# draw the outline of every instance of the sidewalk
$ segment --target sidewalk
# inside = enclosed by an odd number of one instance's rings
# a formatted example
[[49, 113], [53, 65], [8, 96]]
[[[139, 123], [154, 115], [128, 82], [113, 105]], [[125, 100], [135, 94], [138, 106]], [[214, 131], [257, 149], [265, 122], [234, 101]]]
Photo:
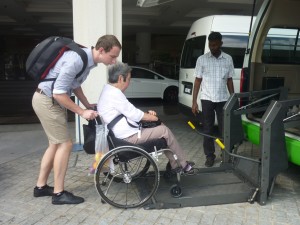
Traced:
[[[66, 189], [85, 198], [85, 202], [78, 205], [63, 205], [59, 206], [51, 204], [51, 197], [33, 198], [33, 190], [38, 174], [40, 163], [47, 142], [40, 124], [28, 124], [30, 125], [0, 126], [0, 139], [1, 143], [0, 152], [1, 156], [0, 161], [0, 224], [28, 225], [33, 224], [42, 225], [53, 224], [57, 225], [68, 224], [72, 225], [81, 224], [138, 225], [142, 224], [149, 225], [167, 224], [212, 225], [300, 225], [300, 167], [292, 166], [285, 172], [280, 174], [276, 182], [272, 196], [264, 207], [256, 203], [252, 204], [246, 203], [231, 204], [208, 206], [190, 207], [174, 209], [146, 210], [142, 208], [132, 209], [119, 209], [106, 204], [102, 204], [94, 186], [93, 176], [88, 176], [89, 168], [94, 157], [82, 151], [72, 153], [66, 178]], [[204, 167], [204, 157], [202, 147], [202, 138], [186, 125], [186, 118], [179, 115], [173, 115], [162, 118], [174, 133], [182, 147], [187, 150], [188, 158], [196, 162], [197, 167]], [[48, 184], [53, 186], [53, 175], [52, 173]], [[216, 166], [220, 164], [220, 157], [218, 156]], [[74, 164], [78, 156], [78, 162]]]

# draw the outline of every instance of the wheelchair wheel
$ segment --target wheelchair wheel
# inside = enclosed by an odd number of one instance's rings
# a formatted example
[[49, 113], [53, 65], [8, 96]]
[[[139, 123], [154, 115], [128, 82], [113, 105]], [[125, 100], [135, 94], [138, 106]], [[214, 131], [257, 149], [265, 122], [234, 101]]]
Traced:
[[[95, 186], [102, 200], [118, 208], [132, 208], [141, 206], [147, 202], [156, 192], [159, 184], [159, 172], [157, 164], [151, 156], [147, 152], [140, 148], [133, 146], [122, 146], [109, 151], [102, 159], [98, 165], [95, 174]], [[123, 156], [135, 156], [129, 158]]]

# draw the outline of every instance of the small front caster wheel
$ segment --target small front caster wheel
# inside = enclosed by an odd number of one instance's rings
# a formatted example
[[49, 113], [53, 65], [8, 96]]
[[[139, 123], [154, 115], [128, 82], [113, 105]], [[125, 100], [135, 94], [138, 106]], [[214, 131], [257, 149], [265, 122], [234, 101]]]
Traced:
[[172, 197], [177, 198], [178, 198], [182, 196], [182, 191], [180, 187], [176, 184], [174, 185], [172, 185], [170, 189], [170, 194], [171, 192]]

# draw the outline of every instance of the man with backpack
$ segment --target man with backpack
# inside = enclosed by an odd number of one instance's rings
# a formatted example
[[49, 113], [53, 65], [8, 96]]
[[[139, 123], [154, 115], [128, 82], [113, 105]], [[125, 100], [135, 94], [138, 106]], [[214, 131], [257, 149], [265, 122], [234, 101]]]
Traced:
[[[66, 109], [67, 109], [79, 115], [83, 118], [89, 120], [93, 120], [98, 115], [96, 111], [92, 110], [95, 104], [90, 104], [82, 90], [81, 85], [86, 79], [91, 69], [95, 67], [98, 63], [102, 63], [106, 65], [114, 64], [121, 51], [121, 45], [117, 38], [113, 35], [104, 35], [98, 39], [95, 47], [89, 48], [82, 48], [87, 56], [87, 62], [84, 62], [82, 57], [76, 52], [71, 50], [65, 51], [55, 64], [49, 71], [45, 78], [45, 82], [40, 82], [33, 96], [32, 103], [33, 108], [38, 117], [49, 140], [49, 145], [45, 152], [41, 162], [41, 166], [39, 175], [36, 186], [34, 189], [34, 197], [52, 196], [52, 204], [78, 204], [84, 202], [84, 199], [64, 190], [64, 181], [68, 165], [69, 158], [73, 144], [67, 126]], [[47, 186], [47, 180], [53, 167], [54, 173], [54, 187]], [[86, 109], [82, 108], [73, 102], [70, 97], [72, 92], [79, 99]]]

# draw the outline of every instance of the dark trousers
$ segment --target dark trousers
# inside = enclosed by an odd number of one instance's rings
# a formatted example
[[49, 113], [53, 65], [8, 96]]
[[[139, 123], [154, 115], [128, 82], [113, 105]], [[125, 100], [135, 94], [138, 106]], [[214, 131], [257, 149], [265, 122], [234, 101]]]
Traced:
[[[215, 118], [215, 114], [216, 114], [218, 123], [218, 127], [220, 136], [222, 136], [223, 124], [223, 108], [226, 102], [214, 102], [207, 100], [201, 100], [203, 117], [203, 131], [204, 133], [209, 135], [213, 135]], [[212, 157], [214, 158], [215, 149], [214, 140], [213, 138], [206, 137], [204, 136], [203, 146], [204, 150], [204, 152], [207, 158]]]

